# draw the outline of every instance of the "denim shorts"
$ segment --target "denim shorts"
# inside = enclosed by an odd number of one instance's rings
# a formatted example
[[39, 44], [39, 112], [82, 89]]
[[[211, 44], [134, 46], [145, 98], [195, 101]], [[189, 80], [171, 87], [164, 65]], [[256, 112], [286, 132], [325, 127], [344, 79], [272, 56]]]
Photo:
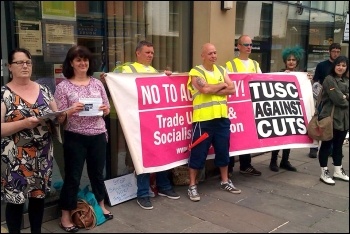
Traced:
[[230, 120], [227, 118], [219, 118], [211, 120], [200, 122], [196, 122], [192, 123], [193, 138], [192, 141], [193, 142], [206, 132], [209, 134], [209, 137], [193, 148], [191, 149], [188, 164], [190, 168], [195, 169], [200, 169], [204, 168], [209, 149], [212, 145], [215, 151], [215, 155], [214, 164], [218, 167], [223, 167], [228, 165], [230, 160], [229, 159], [230, 133]]

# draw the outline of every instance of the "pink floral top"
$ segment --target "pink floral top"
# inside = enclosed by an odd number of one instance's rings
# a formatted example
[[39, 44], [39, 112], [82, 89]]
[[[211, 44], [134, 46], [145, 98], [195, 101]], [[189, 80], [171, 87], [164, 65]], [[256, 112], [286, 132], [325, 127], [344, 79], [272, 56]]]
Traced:
[[[104, 105], [110, 106], [108, 98], [102, 82], [97, 79], [93, 77], [90, 77], [90, 83], [86, 86], [79, 86], [71, 83], [69, 79], [65, 79], [56, 86], [56, 90], [54, 96], [57, 104], [58, 110], [62, 110], [72, 106], [74, 102], [79, 102], [79, 98], [101, 98]], [[106, 133], [107, 138], [107, 131], [104, 120], [102, 116], [79, 116], [79, 113], [75, 113], [69, 117], [65, 130], [84, 135], [97, 135], [102, 133]]]

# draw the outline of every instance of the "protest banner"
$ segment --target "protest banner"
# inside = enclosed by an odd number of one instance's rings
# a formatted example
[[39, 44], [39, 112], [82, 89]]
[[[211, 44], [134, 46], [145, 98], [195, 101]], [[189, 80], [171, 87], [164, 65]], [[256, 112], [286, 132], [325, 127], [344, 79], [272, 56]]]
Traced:
[[[180, 165], [186, 164], [189, 154], [187, 150], [192, 138], [192, 98], [187, 88], [188, 73], [169, 76], [162, 74], [131, 74], [107, 73], [106, 80], [110, 93], [134, 163], [135, 169], [138, 174], [155, 172], [170, 169]], [[306, 127], [314, 111], [314, 103], [311, 83], [304, 72], [293, 72], [289, 73], [239, 74], [228, 74], [236, 86], [236, 94], [228, 96], [228, 113], [231, 123], [230, 156], [234, 156], [249, 153], [256, 153], [288, 148], [308, 148], [314, 146], [313, 140], [308, 137]], [[215, 157], [212, 147], [208, 155], [208, 159]]]

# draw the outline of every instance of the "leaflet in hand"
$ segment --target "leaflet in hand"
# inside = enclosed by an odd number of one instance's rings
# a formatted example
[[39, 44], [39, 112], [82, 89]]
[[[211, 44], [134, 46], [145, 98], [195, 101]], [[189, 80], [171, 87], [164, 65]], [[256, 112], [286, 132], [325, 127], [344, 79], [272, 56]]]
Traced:
[[59, 115], [64, 112], [73, 108], [74, 107], [70, 107], [63, 110], [59, 111], [57, 111], [53, 112], [45, 114], [45, 115], [37, 117], [40, 119], [49, 119], [53, 120]]
[[99, 110], [99, 108], [102, 104], [102, 98], [79, 98], [79, 102], [83, 103], [84, 105], [84, 110], [79, 112], [79, 116], [101, 116], [103, 115], [103, 111], [101, 110]]

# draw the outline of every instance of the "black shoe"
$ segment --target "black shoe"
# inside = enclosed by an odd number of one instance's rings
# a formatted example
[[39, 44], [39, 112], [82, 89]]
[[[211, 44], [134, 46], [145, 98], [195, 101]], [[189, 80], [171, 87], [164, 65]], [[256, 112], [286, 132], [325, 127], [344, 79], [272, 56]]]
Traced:
[[170, 190], [159, 190], [158, 195], [167, 197], [171, 199], [178, 199], [181, 197], [172, 189], [168, 189]]
[[291, 165], [289, 161], [283, 162], [283, 160], [280, 164], [280, 168], [287, 169], [285, 170], [292, 171], [297, 171], [297, 169]]
[[269, 167], [271, 171], [278, 172], [279, 171], [279, 167], [277, 166], [277, 162], [275, 161], [271, 161]]
[[78, 227], [74, 225], [69, 227], [65, 227], [61, 224], [63, 223], [59, 223], [60, 228], [62, 228], [65, 232], [69, 232], [73, 233], [78, 232], [79, 228]]
[[256, 176], [260, 176], [262, 173], [254, 168], [253, 166], [249, 166], [247, 169], [243, 170], [241, 168], [240, 173], [243, 174], [244, 174]]
[[318, 150], [317, 148], [310, 148], [309, 157], [312, 158], [317, 158], [317, 154]]
[[139, 204], [141, 208], [148, 210], [153, 209], [153, 207], [149, 197], [138, 197], [137, 200], [137, 204]]
[[112, 213], [107, 213], [109, 214], [104, 214], [104, 218], [105, 217], [107, 221], [113, 219], [113, 217], [114, 217]]

